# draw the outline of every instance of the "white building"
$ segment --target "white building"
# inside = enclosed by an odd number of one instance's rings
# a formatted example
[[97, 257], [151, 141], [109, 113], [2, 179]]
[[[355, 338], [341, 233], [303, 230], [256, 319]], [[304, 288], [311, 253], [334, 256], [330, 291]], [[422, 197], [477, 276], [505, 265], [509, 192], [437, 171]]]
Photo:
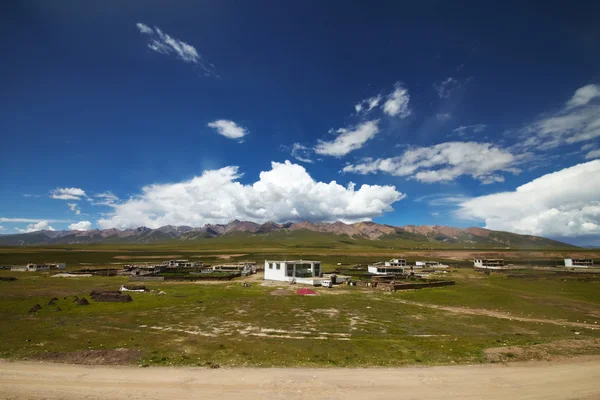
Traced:
[[372, 265], [368, 265], [368, 272], [375, 275], [398, 275], [404, 273], [405, 266], [387, 265], [391, 262], [386, 262], [384, 263], [377, 263]]
[[240, 262], [236, 263], [232, 263], [213, 265], [211, 268], [213, 272], [239, 272], [243, 275], [247, 275], [249, 274], [256, 273], [256, 263], [252, 262]]
[[390, 267], [404, 267], [408, 264], [406, 264], [406, 260], [404, 259], [395, 258], [385, 262], [385, 266]]
[[477, 259], [474, 259], [474, 268], [489, 269], [503, 269], [505, 268], [503, 259], [492, 259], [481, 258]]
[[191, 262], [187, 260], [169, 260], [168, 263], [168, 267], [173, 268], [181, 267], [192, 268], [197, 266], [196, 262]]
[[447, 268], [450, 266], [443, 264], [442, 264], [436, 261], [416, 261], [415, 266], [417, 268]]
[[300, 260], [284, 261], [265, 260], [264, 273], [264, 279], [269, 280], [301, 283], [313, 285], [320, 285], [322, 273], [321, 268], [321, 262], [319, 261]]
[[593, 267], [593, 260], [591, 259], [580, 259], [566, 258], [565, 257], [564, 262], [565, 267], [579, 267], [584, 268], [589, 267]]

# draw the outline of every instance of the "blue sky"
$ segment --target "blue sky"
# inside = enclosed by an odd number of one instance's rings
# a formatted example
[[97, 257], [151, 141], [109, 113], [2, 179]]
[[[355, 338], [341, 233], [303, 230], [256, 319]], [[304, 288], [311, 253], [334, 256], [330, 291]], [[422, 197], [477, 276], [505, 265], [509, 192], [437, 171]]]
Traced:
[[0, 151], [0, 234], [39, 229], [77, 229], [217, 223], [236, 218], [254, 220], [371, 220], [397, 225], [415, 224], [472, 225], [561, 238], [574, 242], [592, 242], [600, 236], [599, 128], [600, 124], [600, 27], [597, 23], [599, 4], [550, 2], [543, 5], [509, 2], [491, 7], [479, 3], [401, 2], [249, 2], [216, 1], [196, 2], [58, 2], [28, 1], [1, 5], [0, 124], [3, 139]]

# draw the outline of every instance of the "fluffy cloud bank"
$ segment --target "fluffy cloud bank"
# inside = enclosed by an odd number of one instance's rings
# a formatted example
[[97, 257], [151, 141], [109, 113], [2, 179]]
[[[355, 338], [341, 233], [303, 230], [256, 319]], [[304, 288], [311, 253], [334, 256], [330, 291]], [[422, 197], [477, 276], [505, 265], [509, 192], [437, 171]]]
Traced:
[[71, 224], [67, 227], [71, 230], [85, 231], [91, 229], [91, 222], [89, 221], [79, 221], [79, 222]]
[[600, 235], [600, 160], [595, 160], [545, 175], [519, 187], [513, 192], [504, 192], [474, 198], [461, 203], [457, 215], [463, 218], [484, 221], [488, 229], [501, 230], [525, 234], [556, 237], [571, 237], [591, 235]]
[[503, 176], [498, 174], [499, 171], [518, 173], [519, 171], [514, 166], [520, 159], [506, 150], [489, 143], [465, 142], [447, 142], [428, 147], [417, 147], [406, 150], [401, 156], [383, 159], [368, 159], [363, 163], [345, 166], [342, 172], [365, 174], [381, 172], [397, 176], [410, 176], [419, 181], [428, 183], [435, 182], [444, 182], [451, 181], [463, 175], [469, 175], [483, 183], [490, 183], [504, 181]]
[[51, 226], [49, 225], [49, 221], [45, 220], [43, 220], [36, 223], [30, 224], [24, 229], [15, 228], [20, 232], [23, 233], [27, 233], [39, 231], [43, 230], [54, 231], [55, 229]]
[[334, 181], [327, 183], [315, 181], [302, 166], [286, 161], [282, 163], [273, 162], [271, 170], [261, 172], [259, 181], [246, 185], [236, 181], [241, 177], [237, 167], [231, 166], [215, 170], [205, 171], [202, 175], [181, 183], [149, 185], [143, 188], [141, 194], [114, 206], [114, 214], [108, 218], [99, 220], [97, 224], [104, 228], [128, 228], [142, 226], [155, 228], [166, 225], [184, 225], [199, 226], [209, 223], [225, 223], [234, 219], [250, 220], [258, 222], [275, 221], [279, 222], [304, 220], [315, 221], [331, 221], [340, 220], [348, 222], [367, 220], [393, 210], [391, 205], [405, 196], [393, 186], [363, 185], [357, 190], [352, 182], [345, 187]]

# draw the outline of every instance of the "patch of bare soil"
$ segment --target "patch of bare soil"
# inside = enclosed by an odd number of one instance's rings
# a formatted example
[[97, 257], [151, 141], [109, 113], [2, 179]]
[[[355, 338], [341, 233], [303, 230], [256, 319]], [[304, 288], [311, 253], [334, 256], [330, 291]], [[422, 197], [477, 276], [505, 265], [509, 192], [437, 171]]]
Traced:
[[564, 355], [572, 356], [589, 354], [600, 350], [600, 339], [574, 340], [562, 340], [549, 343], [533, 345], [525, 347], [523, 346], [510, 346], [490, 348], [485, 350], [485, 355], [487, 360], [492, 363], [516, 361], [549, 361], [562, 360], [568, 358]]
[[479, 309], [462, 307], [448, 306], [442, 306], [431, 304], [421, 303], [412, 301], [397, 299], [398, 302], [411, 305], [445, 311], [460, 314], [486, 316], [495, 318], [513, 320], [525, 322], [545, 323], [562, 326], [567, 326], [583, 328], [597, 329], [598, 325], [589, 323], [573, 322], [561, 319], [554, 319], [532, 318], [518, 316], [508, 313], [485, 309]]
[[230, 259], [234, 257], [240, 257], [248, 255], [246, 254], [223, 254], [214, 256], [220, 259]]
[[182, 256], [180, 255], [160, 255], [152, 256], [148, 255], [142, 256], [136, 256], [118, 255], [120, 256], [115, 256], [112, 258], [117, 259], [174, 259], [180, 257]]
[[53, 352], [45, 353], [35, 357], [36, 360], [58, 363], [92, 365], [122, 365], [131, 364], [137, 361], [140, 356], [140, 350], [119, 348], [121, 349], [89, 350], [70, 352]]

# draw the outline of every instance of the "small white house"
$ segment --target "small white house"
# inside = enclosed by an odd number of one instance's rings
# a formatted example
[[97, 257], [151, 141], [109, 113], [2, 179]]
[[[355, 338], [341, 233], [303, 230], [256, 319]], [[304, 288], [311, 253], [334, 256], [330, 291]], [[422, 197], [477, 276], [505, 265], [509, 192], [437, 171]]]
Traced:
[[265, 260], [264, 273], [264, 280], [270, 280], [288, 282], [293, 282], [314, 285], [320, 285], [322, 273], [321, 268], [321, 261], [298, 260], [284, 261]]
[[565, 257], [564, 262], [565, 267], [578, 267], [582, 268], [593, 267], [593, 260], [591, 259], [578, 259], [566, 258]]
[[474, 259], [474, 268], [489, 269], [503, 269], [505, 268], [503, 259], [492, 259], [481, 258], [477, 259]]
[[173, 268], [180, 267], [184, 267], [191, 268], [196, 267], [196, 263], [195, 262], [191, 262], [187, 260], [169, 260], [168, 263], [168, 267]]
[[388, 265], [389, 261], [383, 264], [379, 263], [371, 265], [368, 265], [368, 273], [376, 275], [399, 275], [404, 273], [405, 267], [401, 266], [394, 266]]
[[408, 264], [406, 264], [406, 260], [404, 259], [395, 258], [385, 262], [385, 266], [390, 267], [404, 267]]

